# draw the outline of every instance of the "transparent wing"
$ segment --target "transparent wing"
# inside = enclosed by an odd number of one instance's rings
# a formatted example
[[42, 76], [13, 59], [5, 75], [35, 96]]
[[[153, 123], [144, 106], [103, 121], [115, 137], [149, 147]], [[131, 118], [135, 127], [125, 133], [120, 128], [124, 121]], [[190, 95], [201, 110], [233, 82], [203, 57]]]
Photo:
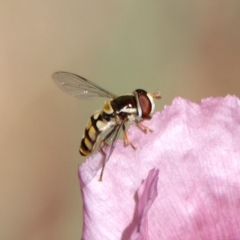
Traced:
[[102, 167], [99, 179], [99, 181], [102, 181], [104, 171], [106, 163], [107, 163], [111, 156], [114, 150], [116, 144], [116, 140], [117, 140], [122, 128], [124, 124], [124, 121], [122, 121], [121, 124], [117, 125], [107, 134], [103, 140], [104, 141], [104, 145], [100, 147], [100, 151], [102, 152], [104, 156], [102, 157], [104, 158], [102, 162]]
[[117, 98], [116, 97], [118, 96], [104, 89], [90, 81], [78, 75], [72, 73], [66, 72], [55, 72], [52, 76], [52, 77], [54, 81], [60, 89], [72, 96], [80, 99], [84, 99], [94, 97]]
[[99, 141], [95, 150], [99, 151], [103, 154], [97, 154], [99, 155], [94, 158], [89, 158], [88, 161], [91, 161], [91, 164], [86, 164], [81, 167], [81, 173], [82, 171], [81, 178], [81, 183], [84, 186], [90, 182], [91, 182], [101, 168], [100, 176], [99, 174], [98, 178], [104, 181], [103, 172], [104, 174], [105, 164], [107, 163], [111, 156], [114, 150], [118, 137], [121, 132], [122, 127], [124, 123], [123, 121], [122, 123], [118, 125], [118, 124], [113, 127], [103, 136], [99, 140]]
[[[113, 127], [113, 129], [105, 136], [103, 140], [105, 144], [100, 148], [105, 152], [106, 156], [106, 157], [105, 161], [107, 162], [112, 154], [112, 153], [114, 149], [116, 144], [116, 140], [117, 140], [121, 132], [124, 122], [122, 120], [122, 123]], [[106, 149], [102, 149], [105, 148], [106, 146]]]

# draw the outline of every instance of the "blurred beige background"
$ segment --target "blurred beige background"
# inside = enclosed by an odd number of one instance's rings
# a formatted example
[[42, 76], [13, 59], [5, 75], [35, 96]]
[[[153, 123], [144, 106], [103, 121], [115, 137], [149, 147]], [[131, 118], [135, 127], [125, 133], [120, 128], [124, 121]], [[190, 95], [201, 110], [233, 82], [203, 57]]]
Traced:
[[39, 1], [21, 0], [0, 1], [0, 103], [1, 115], [0, 122], [1, 128], [0, 147], [0, 239], [13, 240], [17, 239], [50, 240], [80, 239], [82, 227], [81, 200], [77, 175], [77, 167], [84, 159], [78, 153], [79, 143], [86, 123], [90, 115], [101, 106], [100, 101], [81, 102], [60, 91], [53, 83], [50, 75], [55, 71], [62, 70], [77, 73], [116, 93], [127, 93], [137, 88], [144, 88], [153, 91], [159, 88], [163, 97], [156, 107], [161, 111], [163, 106], [171, 103], [174, 97], [179, 96], [196, 101], [209, 96], [224, 96], [228, 94], [240, 95], [240, 1], [171, 1], [167, 0], [157, 1], [126, 0], [118, 1], [107, 0], [97, 1], [77, 0], [73, 1], [45, 0]]

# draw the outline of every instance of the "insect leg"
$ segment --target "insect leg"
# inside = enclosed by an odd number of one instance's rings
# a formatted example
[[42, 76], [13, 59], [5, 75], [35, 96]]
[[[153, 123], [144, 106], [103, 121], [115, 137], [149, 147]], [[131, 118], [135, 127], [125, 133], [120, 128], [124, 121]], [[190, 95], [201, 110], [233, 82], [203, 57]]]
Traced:
[[149, 132], [147, 131], [152, 132], [154, 131], [150, 128], [144, 125], [139, 121], [135, 120], [137, 121], [135, 121], [138, 127], [142, 130], [146, 132]]
[[101, 152], [103, 156], [102, 165], [101, 171], [99, 179], [99, 181], [102, 181], [103, 174], [106, 162], [106, 153], [102, 150], [104, 149], [100, 148], [100, 152]]
[[148, 132], [152, 132], [154, 131], [150, 128], [144, 125], [139, 122], [138, 125], [141, 129], [147, 132], [150, 131]]
[[135, 151], [136, 149], [136, 147], [129, 141], [126, 130], [124, 123], [122, 126], [124, 136], [124, 140], [126, 144], [127, 145], [131, 145], [131, 146]]

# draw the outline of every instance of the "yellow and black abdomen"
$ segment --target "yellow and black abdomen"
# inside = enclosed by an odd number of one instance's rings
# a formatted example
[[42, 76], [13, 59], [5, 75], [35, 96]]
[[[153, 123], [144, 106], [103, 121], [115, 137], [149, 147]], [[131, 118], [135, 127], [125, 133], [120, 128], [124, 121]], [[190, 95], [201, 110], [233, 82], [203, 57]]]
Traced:
[[92, 153], [96, 146], [99, 138], [99, 135], [103, 132], [107, 130], [112, 126], [115, 124], [115, 118], [113, 117], [114, 113], [111, 106], [111, 102], [106, 102], [102, 110], [98, 111], [93, 115], [91, 117], [85, 129], [85, 132], [80, 145], [79, 151], [82, 156], [86, 156]]

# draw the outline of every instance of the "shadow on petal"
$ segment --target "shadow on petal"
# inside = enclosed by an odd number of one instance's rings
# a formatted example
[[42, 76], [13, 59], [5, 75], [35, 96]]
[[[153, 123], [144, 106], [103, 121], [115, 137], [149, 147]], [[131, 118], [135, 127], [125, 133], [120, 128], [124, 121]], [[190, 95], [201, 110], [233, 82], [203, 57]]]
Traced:
[[122, 240], [147, 240], [148, 238], [148, 225], [147, 214], [158, 194], [157, 189], [159, 170], [151, 169], [153, 170], [150, 170], [146, 180], [143, 181], [141, 185], [137, 191], [135, 195], [136, 202], [133, 220], [132, 221], [129, 225], [124, 231], [122, 235]]

